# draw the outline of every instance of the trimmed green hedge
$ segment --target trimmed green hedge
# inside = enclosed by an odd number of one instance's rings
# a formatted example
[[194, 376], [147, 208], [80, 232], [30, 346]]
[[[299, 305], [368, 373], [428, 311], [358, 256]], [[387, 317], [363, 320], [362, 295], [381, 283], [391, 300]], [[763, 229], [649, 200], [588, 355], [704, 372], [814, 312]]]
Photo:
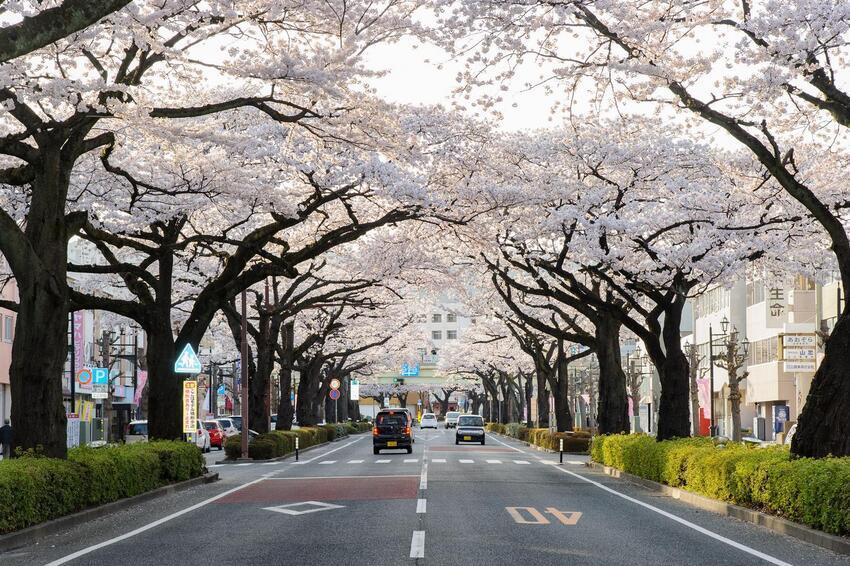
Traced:
[[69, 450], [67, 460], [38, 457], [24, 457], [0, 462], [0, 533], [10, 532], [94, 506], [137, 495], [167, 484], [200, 476], [204, 470], [204, 459], [199, 449], [192, 444], [179, 441], [156, 441], [156, 442], [111, 446], [95, 449], [84, 447]]
[[[295, 430], [285, 431], [274, 430], [268, 433], [262, 434], [252, 441], [249, 448], [249, 454], [252, 459], [261, 460], [279, 457], [294, 452], [295, 446], [295, 439], [299, 438], [299, 449], [303, 449], [357, 433], [370, 431], [372, 426], [368, 423], [350, 423], [345, 423], [321, 425], [317, 427], [301, 427]], [[237, 459], [241, 457], [241, 435], [235, 435], [226, 439], [224, 447], [227, 459]]]
[[560, 439], [564, 438], [564, 451], [574, 453], [585, 453], [589, 451], [591, 434], [587, 431], [579, 430], [571, 432], [553, 432], [545, 428], [529, 428], [520, 423], [510, 423], [506, 425], [498, 423], [486, 423], [486, 430], [518, 439], [543, 448], [556, 451], [560, 449]]
[[591, 455], [593, 460], [635, 475], [717, 499], [778, 515], [833, 534], [850, 535], [850, 457], [815, 459], [806, 458], [792, 459], [787, 447], [758, 448], [737, 443], [717, 444], [707, 438], [681, 439], [659, 442], [646, 434], [596, 436], [592, 442]]

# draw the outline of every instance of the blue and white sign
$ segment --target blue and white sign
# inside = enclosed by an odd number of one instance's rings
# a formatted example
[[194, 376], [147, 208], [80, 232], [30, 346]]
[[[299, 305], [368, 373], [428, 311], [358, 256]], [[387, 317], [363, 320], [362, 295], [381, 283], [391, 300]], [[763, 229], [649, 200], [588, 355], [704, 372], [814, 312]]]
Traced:
[[226, 389], [224, 385], [223, 384], [218, 387], [217, 392], [218, 395], [225, 395], [226, 393]]
[[201, 373], [202, 369], [201, 363], [190, 343], [186, 345], [175, 363], [174, 368], [174, 373], [196, 374]]
[[95, 368], [91, 368], [92, 378], [92, 393], [91, 395], [92, 399], [105, 399], [108, 397], [109, 389], [109, 372], [108, 368], [101, 368], [97, 367]]
[[419, 376], [420, 368], [419, 364], [413, 364], [403, 363], [400, 375], [406, 377]]

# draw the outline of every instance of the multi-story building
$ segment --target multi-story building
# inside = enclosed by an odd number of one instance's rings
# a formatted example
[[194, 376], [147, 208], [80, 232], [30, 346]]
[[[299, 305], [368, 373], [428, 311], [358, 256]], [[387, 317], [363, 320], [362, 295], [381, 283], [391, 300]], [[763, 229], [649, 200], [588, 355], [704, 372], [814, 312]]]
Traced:
[[[11, 401], [10, 370], [12, 349], [16, 320], [15, 312], [5, 309], [0, 309], [0, 424], [5, 419], [10, 418], [11, 410]], [[17, 301], [17, 290], [13, 279], [0, 288], [0, 298], [10, 301]]]

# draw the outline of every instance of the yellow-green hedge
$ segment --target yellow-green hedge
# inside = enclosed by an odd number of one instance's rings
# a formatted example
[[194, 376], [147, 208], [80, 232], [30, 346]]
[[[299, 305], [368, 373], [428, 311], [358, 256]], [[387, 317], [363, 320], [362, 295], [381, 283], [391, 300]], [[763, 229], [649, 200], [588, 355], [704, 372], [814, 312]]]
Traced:
[[717, 445], [709, 438], [680, 439], [660, 442], [645, 434], [596, 436], [592, 441], [591, 454], [593, 461], [648, 479], [732, 503], [765, 511], [833, 534], [850, 534], [850, 458], [792, 459], [787, 447], [758, 448], [736, 443]]
[[[317, 427], [301, 427], [295, 430], [287, 431], [279, 431], [275, 430], [260, 435], [251, 442], [249, 449], [250, 458], [258, 460], [269, 459], [285, 455], [294, 452], [295, 446], [295, 438], [299, 438], [299, 449], [302, 449], [356, 433], [370, 431], [372, 426], [368, 423], [342, 423], [321, 425]], [[241, 457], [241, 435], [236, 435], [226, 439], [224, 447], [225, 453], [228, 459], [237, 459]]]
[[560, 450], [560, 439], [564, 438], [564, 452], [583, 453], [588, 452], [590, 443], [590, 433], [586, 431], [560, 432], [553, 432], [546, 428], [528, 428], [520, 423], [501, 424], [497, 423], [486, 423], [485, 430], [512, 437], [549, 450]]
[[76, 448], [69, 451], [67, 460], [39, 457], [24, 457], [0, 462], [0, 533], [10, 532], [78, 511], [93, 506], [140, 494], [166, 484], [199, 476], [204, 472], [204, 461], [201, 452], [194, 444], [178, 441], [158, 441], [97, 448]]

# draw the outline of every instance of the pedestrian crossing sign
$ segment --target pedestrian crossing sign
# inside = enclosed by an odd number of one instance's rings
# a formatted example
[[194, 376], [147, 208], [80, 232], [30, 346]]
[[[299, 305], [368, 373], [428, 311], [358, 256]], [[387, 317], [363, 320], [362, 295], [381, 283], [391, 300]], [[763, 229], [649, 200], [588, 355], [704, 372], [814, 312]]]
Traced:
[[177, 373], [196, 374], [201, 373], [202, 369], [201, 363], [199, 359], [191, 345], [187, 343], [182, 352], [178, 357], [174, 367], [174, 372]]

